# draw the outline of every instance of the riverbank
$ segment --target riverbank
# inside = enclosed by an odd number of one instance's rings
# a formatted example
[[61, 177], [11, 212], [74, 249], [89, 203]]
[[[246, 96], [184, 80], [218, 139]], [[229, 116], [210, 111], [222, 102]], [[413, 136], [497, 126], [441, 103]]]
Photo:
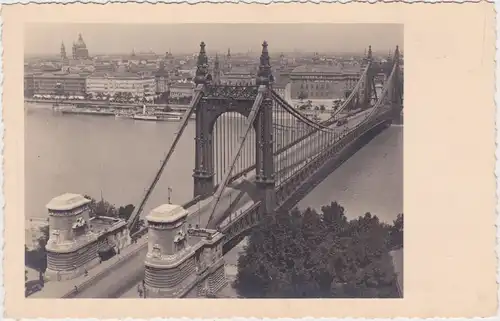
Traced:
[[162, 109], [169, 107], [173, 110], [183, 110], [187, 109], [189, 105], [169, 104], [164, 103], [158, 104], [144, 103], [126, 103], [95, 100], [75, 100], [43, 99], [25, 98], [24, 101], [26, 107], [28, 105], [32, 108], [44, 108], [51, 107], [55, 104], [68, 105], [83, 105], [87, 106], [91, 108], [112, 108], [131, 109], [142, 108], [145, 104], [147, 108], [148, 107]]
[[[25, 102], [25, 110], [29, 112], [40, 110], [50, 110], [57, 114], [83, 115], [90, 116], [113, 116], [117, 118], [125, 118], [143, 121], [148, 121], [159, 122], [163, 121], [172, 122], [179, 122], [187, 109], [172, 110], [170, 107], [167, 112], [165, 109], [157, 106], [153, 107], [142, 106], [122, 108], [115, 106], [101, 106], [73, 103], [64, 103], [58, 102], [52, 104], [46, 101], [44, 104]], [[195, 119], [194, 113], [189, 119]]]

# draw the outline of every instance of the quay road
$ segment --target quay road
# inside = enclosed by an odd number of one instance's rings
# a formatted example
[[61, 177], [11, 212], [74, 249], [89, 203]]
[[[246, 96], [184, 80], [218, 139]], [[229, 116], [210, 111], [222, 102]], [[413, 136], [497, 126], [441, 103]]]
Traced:
[[[128, 297], [137, 285], [140, 284], [144, 276], [144, 262], [147, 251], [146, 241], [144, 237], [144, 245], [137, 254], [124, 259], [120, 266], [88, 288], [84, 289], [75, 296], [77, 298], [113, 298], [120, 297], [124, 295]], [[216, 212], [225, 211], [230, 207], [232, 213], [239, 212], [253, 202], [251, 196], [253, 190], [255, 175], [255, 171], [252, 171], [245, 177], [239, 179], [226, 188], [224, 193], [221, 198]], [[189, 213], [187, 224], [194, 226], [198, 225], [201, 227], [206, 227], [210, 213], [210, 203], [211, 197], [187, 209]], [[366, 110], [349, 118], [347, 124], [340, 126], [332, 125], [331, 128], [340, 133], [348, 127], [352, 128], [362, 117], [367, 115], [371, 110]], [[318, 152], [319, 143], [315, 143], [318, 139], [318, 135], [312, 135], [311, 146], [316, 146], [316, 148], [311, 148], [308, 153], [311, 157]], [[284, 169], [282, 175], [301, 167], [304, 161], [302, 161]], [[287, 157], [294, 157], [296, 153], [300, 152], [302, 157], [303, 150], [296, 148], [291, 148], [292, 152], [287, 152]], [[199, 239], [192, 237], [187, 241], [191, 244], [195, 244]], [[238, 198], [238, 194], [244, 195]], [[228, 223], [226, 218], [224, 225]], [[232, 219], [232, 215], [227, 219]]]
[[[138, 108], [143, 106], [143, 103], [125, 103], [113, 102], [97, 100], [69, 100], [47, 99], [42, 99], [24, 98], [25, 103], [38, 104], [52, 104], [56, 103], [63, 104], [87, 104], [92, 105], [96, 107], [119, 108]], [[188, 105], [168, 104], [156, 104], [146, 103], [145, 105], [148, 107], [164, 108], [168, 106], [174, 110], [185, 110], [189, 107]]]

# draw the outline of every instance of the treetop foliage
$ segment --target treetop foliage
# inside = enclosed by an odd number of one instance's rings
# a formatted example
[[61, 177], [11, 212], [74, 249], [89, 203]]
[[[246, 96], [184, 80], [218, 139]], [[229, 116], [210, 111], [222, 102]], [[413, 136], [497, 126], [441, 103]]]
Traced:
[[90, 212], [91, 216], [104, 216], [122, 218], [120, 219], [128, 220], [135, 208], [134, 204], [129, 204], [125, 206], [121, 206], [117, 208], [112, 204], [102, 199], [101, 200], [97, 200], [87, 195], [83, 196], [91, 201], [89, 204]]
[[302, 212], [296, 209], [289, 212], [281, 212], [265, 217], [259, 226], [252, 229], [248, 245], [238, 261], [238, 275], [234, 285], [241, 296], [248, 297], [280, 297], [284, 298], [303, 297], [397, 297], [396, 280], [388, 250], [402, 246], [403, 214], [399, 214], [395, 222], [391, 225], [380, 222], [377, 216], [368, 213], [353, 220], [347, 220], [344, 208], [334, 201], [329, 205], [322, 207], [320, 213], [308, 208]]

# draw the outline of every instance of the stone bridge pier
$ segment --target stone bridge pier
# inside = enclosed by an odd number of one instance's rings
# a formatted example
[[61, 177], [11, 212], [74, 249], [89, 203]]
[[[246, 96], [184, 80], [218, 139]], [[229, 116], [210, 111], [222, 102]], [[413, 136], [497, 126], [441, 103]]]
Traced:
[[49, 238], [46, 245], [47, 259], [47, 266], [46, 277], [53, 281], [62, 281], [78, 277], [127, 246], [131, 243], [130, 234], [125, 221], [118, 218], [102, 216], [91, 216], [89, 205], [91, 201], [80, 194], [66, 193], [52, 199], [46, 206], [49, 214]]
[[152, 210], [146, 218], [148, 226], [148, 250], [145, 262], [145, 289], [147, 297], [152, 298], [212, 296], [227, 284], [224, 269], [224, 264], [222, 252], [222, 234], [216, 231], [203, 229], [194, 229], [186, 227], [186, 220], [189, 214], [185, 209], [178, 205], [164, 204]]

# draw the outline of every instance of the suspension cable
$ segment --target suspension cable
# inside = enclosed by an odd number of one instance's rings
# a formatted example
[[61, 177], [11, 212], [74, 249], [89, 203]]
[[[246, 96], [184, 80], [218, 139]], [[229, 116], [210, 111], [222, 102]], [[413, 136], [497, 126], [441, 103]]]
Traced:
[[127, 224], [129, 231], [135, 226], [138, 221], [138, 219], [143, 210], [146, 203], [159, 180], [169, 160], [173, 154], [178, 143], [185, 129], [190, 118], [197, 106], [200, 100], [203, 95], [204, 89], [204, 85], [199, 85], [195, 90], [193, 97], [190, 104], [188, 108], [184, 114], [179, 126], [179, 128], [175, 136], [170, 148], [162, 162], [160, 167], [157, 172], [153, 180], [150, 184], [141, 200], [140, 204], [134, 211], [129, 218]]

